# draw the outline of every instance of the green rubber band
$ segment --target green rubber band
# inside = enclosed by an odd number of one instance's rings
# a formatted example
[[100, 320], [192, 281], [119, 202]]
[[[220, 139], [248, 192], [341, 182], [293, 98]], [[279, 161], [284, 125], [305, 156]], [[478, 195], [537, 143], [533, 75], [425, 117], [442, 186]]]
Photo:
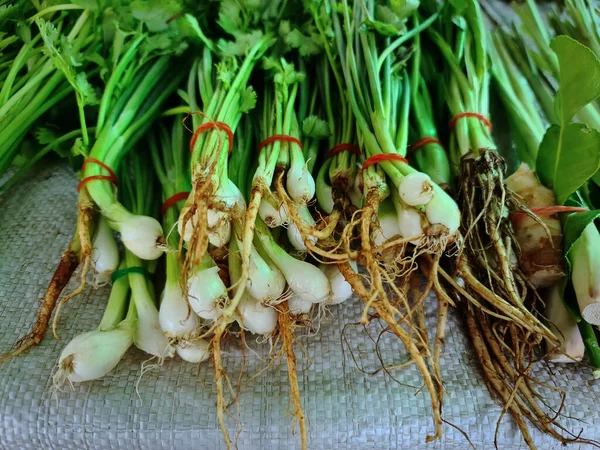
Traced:
[[135, 273], [143, 275], [147, 277], [148, 279], [149, 275], [145, 268], [144, 268], [140, 266], [132, 266], [134, 267], [130, 267], [122, 269], [117, 270], [112, 274], [111, 278], [113, 283], [114, 283], [120, 278], [130, 273]]

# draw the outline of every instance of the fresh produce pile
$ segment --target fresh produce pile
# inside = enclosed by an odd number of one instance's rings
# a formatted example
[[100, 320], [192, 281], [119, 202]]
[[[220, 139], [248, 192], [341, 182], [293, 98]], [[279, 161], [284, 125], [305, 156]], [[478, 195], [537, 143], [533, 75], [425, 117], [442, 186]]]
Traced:
[[[440, 361], [449, 309], [459, 309], [490, 395], [514, 418], [528, 447], [534, 448], [527, 422], [563, 442], [594, 443], [560, 425], [561, 414], [546, 397], [562, 393], [534, 378], [537, 361], [578, 362], [589, 377], [600, 377], [600, 354], [596, 326], [600, 325], [600, 233], [595, 221], [600, 211], [600, 29], [600, 9], [594, 1], [572, 0], [541, 13], [533, 0], [515, 6], [514, 23], [492, 1], [359, 0], [217, 0], [206, 2], [127, 0], [20, 1], [0, 4], [0, 190], [6, 192], [32, 167], [54, 154], [80, 170], [77, 230], [54, 272], [32, 329], [0, 361], [14, 357], [42, 341], [49, 327], [58, 338], [61, 308], [85, 290], [111, 283], [111, 293], [98, 328], [78, 335], [63, 347], [53, 379], [57, 386], [99, 379], [114, 369], [132, 345], [149, 354], [148, 364], [159, 367], [175, 356], [195, 364], [210, 361], [215, 371], [216, 413], [228, 448], [233, 445], [227, 426], [227, 409], [239, 394], [223, 368], [221, 350], [224, 339], [240, 341], [253, 334], [271, 345], [271, 360], [286, 358], [292, 409], [303, 449], [309, 446], [296, 369], [297, 328], [310, 329], [315, 339], [325, 311], [335, 314], [339, 304], [357, 295], [365, 305], [358, 320], [365, 327], [376, 320], [399, 339], [422, 375], [434, 423], [428, 441], [442, 437], [444, 390]], [[437, 302], [437, 326], [429, 331], [425, 325], [425, 302]], [[496, 145], [495, 118], [510, 128], [510, 139]], [[66, 292], [71, 277], [77, 278], [77, 289]]]

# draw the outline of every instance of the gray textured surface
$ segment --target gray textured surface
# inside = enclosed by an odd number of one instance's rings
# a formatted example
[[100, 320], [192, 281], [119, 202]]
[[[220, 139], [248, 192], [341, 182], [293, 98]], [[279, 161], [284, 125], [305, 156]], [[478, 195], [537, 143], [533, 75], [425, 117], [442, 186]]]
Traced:
[[[110, 376], [52, 396], [50, 376], [63, 344], [78, 333], [93, 329], [99, 320], [109, 289], [88, 290], [64, 309], [60, 324], [61, 343], [50, 336], [26, 355], [0, 365], [0, 449], [167, 449], [224, 449], [222, 438], [217, 426], [213, 374], [208, 363], [199, 368], [174, 359], [143, 377], [139, 383], [139, 398], [134, 391], [145, 356], [132, 348]], [[332, 309], [333, 315], [323, 322], [319, 336], [301, 340], [312, 363], [299, 354], [300, 384], [304, 409], [307, 414], [311, 449], [464, 449], [469, 447], [461, 433], [447, 425], [443, 440], [425, 446], [426, 434], [433, 432], [426, 393], [417, 391], [422, 381], [415, 367], [393, 373], [402, 385], [382, 373], [370, 376], [360, 372], [341, 344], [341, 330], [345, 324], [357, 321], [361, 308], [357, 300]], [[0, 352], [8, 350], [14, 341], [29, 329], [37, 307], [35, 299], [41, 296], [58, 260], [76, 225], [76, 178], [65, 166], [53, 164], [38, 169], [32, 176], [0, 198]], [[298, 437], [292, 434], [292, 421], [288, 411], [288, 386], [285, 365], [268, 369], [261, 377], [248, 381], [265, 363], [249, 351], [245, 374], [246, 383], [239, 399], [239, 449], [299, 449]], [[471, 361], [466, 339], [453, 316], [450, 320], [446, 350], [442, 363], [447, 392], [443, 416], [466, 432], [478, 449], [493, 448], [493, 431], [501, 410], [492, 402]], [[591, 383], [588, 369], [563, 366], [540, 367], [540, 373], [552, 384], [568, 390], [567, 413], [588, 423], [570, 422], [574, 431], [584, 427], [586, 437], [600, 439], [600, 385]], [[365, 370], [372, 371], [380, 367], [373, 346], [362, 329], [353, 327], [346, 336]], [[513, 422], [505, 420], [499, 432], [500, 449], [524, 448]], [[235, 378], [241, 365], [241, 347], [233, 341], [226, 346], [225, 369]], [[387, 364], [404, 361], [405, 353], [397, 340], [385, 338], [381, 347]], [[557, 442], [532, 431], [541, 449], [562, 448]], [[263, 357], [269, 344], [249, 343]], [[235, 434], [235, 416], [229, 422]]]

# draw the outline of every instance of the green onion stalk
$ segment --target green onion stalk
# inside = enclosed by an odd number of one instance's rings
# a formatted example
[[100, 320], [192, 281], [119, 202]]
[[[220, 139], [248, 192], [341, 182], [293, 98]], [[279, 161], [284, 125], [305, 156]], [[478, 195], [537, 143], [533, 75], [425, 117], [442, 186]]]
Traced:
[[[160, 365], [165, 358], [174, 356], [175, 350], [161, 329], [158, 306], [153, 283], [151, 278], [156, 268], [154, 261], [144, 261], [126, 248], [125, 253], [125, 260], [129, 269], [127, 274], [131, 291], [131, 300], [134, 316], [137, 320], [133, 341], [138, 348], [158, 359]], [[145, 148], [138, 144], [135, 150], [127, 156], [121, 175], [123, 204], [134, 214], [146, 217], [154, 217], [158, 211], [159, 202], [157, 196], [156, 182], [151, 161], [145, 155]]]
[[[181, 80], [181, 70], [170, 56], [161, 56], [139, 67], [135, 67], [140, 45], [144, 42], [144, 36], [140, 36], [132, 41], [107, 82], [100, 104], [95, 140], [88, 157], [100, 161], [113, 170], [118, 169], [122, 159], [129, 150], [150, 129], [153, 119], [160, 115], [160, 109], [164, 102], [175, 89]], [[140, 258], [150, 260], [159, 258], [166, 248], [161, 225], [155, 218], [130, 213], [116, 198], [114, 184], [109, 181], [91, 179], [80, 192], [87, 192], [100, 212], [121, 235], [122, 240], [127, 249]], [[86, 163], [83, 172], [84, 180], [96, 176], [105, 176], [106, 169], [98, 164]], [[128, 81], [124, 88], [120, 85], [126, 80]]]
[[[430, 279], [433, 285], [437, 277], [437, 264], [448, 242], [454, 240], [460, 221], [459, 209], [449, 195], [427, 175], [410, 166], [406, 159], [409, 131], [410, 99], [410, 82], [406, 72], [406, 58], [409, 54], [402, 46], [428, 27], [436, 19], [437, 13], [413, 28], [407, 29], [408, 20], [415, 12], [414, 7], [392, 11], [395, 16], [394, 25], [385, 27], [374, 19], [381, 5], [374, 1], [349, 3], [324, 1], [319, 5], [309, 5], [317, 27], [325, 44], [339, 59], [344, 85], [357, 128], [358, 140], [362, 147], [364, 160], [362, 174], [364, 202], [360, 217], [361, 248], [358, 256], [366, 268], [371, 286], [368, 295], [363, 299], [367, 304], [362, 319], [366, 324], [368, 307], [372, 307], [402, 341], [422, 373], [430, 396], [434, 420], [435, 432], [428, 440], [439, 438], [442, 432], [441, 407], [442, 388], [439, 373], [439, 345], [433, 363], [434, 378], [425, 359], [417, 349], [423, 345], [418, 333], [407, 333], [399, 324], [394, 313], [389, 314], [393, 304], [403, 305], [411, 317], [402, 320], [413, 328], [413, 315], [404, 294], [393, 287], [396, 274], [408, 273], [413, 270], [410, 242], [415, 244], [414, 255], [429, 254], [432, 260]], [[351, 274], [346, 264], [340, 264], [339, 268], [358, 295], [365, 292], [364, 284]], [[395, 248], [393, 259], [384, 262], [384, 268], [376, 260], [386, 248]], [[443, 341], [443, 334], [447, 305], [440, 308], [439, 342]], [[385, 237], [373, 245], [372, 240], [379, 228]], [[398, 299], [392, 301], [383, 283], [391, 287]], [[345, 231], [346, 240], [353, 234]], [[394, 26], [402, 28], [393, 31]]]
[[[536, 268], [533, 276], [541, 272], [543, 276], [543, 283], [536, 279], [538, 287], [556, 286], [548, 292], [548, 297], [557, 296], [561, 301], [547, 301], [546, 314], [552, 329], [561, 342], [557, 349], [550, 348], [549, 359], [566, 362], [582, 359], [584, 346], [593, 368], [599, 369], [600, 357], [597, 340], [593, 327], [585, 318], [598, 325], [597, 310], [598, 301], [593, 293], [600, 288], [596, 274], [600, 272], [596, 255], [600, 235], [593, 221], [586, 226], [581, 237], [567, 253], [563, 254], [562, 235], [568, 220], [574, 220], [577, 213], [562, 214], [561, 219], [544, 216], [542, 225], [527, 217], [514, 223], [517, 239], [521, 238], [521, 259], [533, 260], [531, 266]], [[503, 103], [508, 114], [512, 133], [519, 138], [522, 145], [516, 146], [521, 160], [528, 162], [533, 169], [538, 159], [538, 154], [547, 126], [555, 118], [543, 115], [543, 108], [539, 108], [533, 88], [525, 75], [520, 72], [519, 68], [506, 44], [506, 34], [497, 32], [494, 36], [491, 54], [493, 61], [493, 75]], [[522, 165], [520, 169], [508, 179], [509, 185], [523, 186], [522, 190], [513, 189], [528, 201], [528, 207], [556, 207], [557, 201], [551, 190], [543, 186], [534, 174], [530, 175], [524, 183], [527, 166]], [[592, 206], [587, 199], [584, 187], [573, 194], [568, 204], [581, 206], [589, 210]], [[552, 234], [553, 253], [559, 254], [550, 261], [538, 255], [548, 255], [548, 251], [543, 248], [548, 246], [547, 231]], [[562, 262], [564, 256], [566, 264]]]
[[[213, 74], [213, 52], [205, 48], [202, 59], [196, 60], [188, 81], [188, 97], [192, 112], [200, 111], [196, 90], [200, 92], [202, 108], [201, 113], [193, 115], [194, 133], [190, 146], [191, 155], [192, 192], [181, 213], [178, 226], [182, 239], [188, 246], [183, 268], [185, 280], [198, 274], [199, 265], [210, 263], [207, 253], [209, 243], [214, 248], [226, 247], [231, 237], [231, 230], [236, 228], [243, 221], [246, 203], [240, 188], [229, 178], [229, 155], [234, 146], [232, 138], [243, 115], [255, 107], [256, 94], [248, 82], [255, 66], [265, 52], [274, 42], [271, 34], [257, 31], [257, 39], [248, 45], [242, 54], [225, 54], [226, 45], [220, 42], [223, 52], [219, 56], [220, 61], [217, 65], [217, 74]], [[223, 323], [225, 327], [229, 321], [241, 297], [236, 297], [224, 311]], [[248, 169], [245, 167], [231, 167], [235, 171]], [[244, 287], [243, 283], [238, 285], [238, 290]]]
[[[259, 165], [255, 175], [255, 186], [267, 186], [258, 213], [270, 227], [287, 225], [287, 235], [290, 242], [295, 249], [302, 253], [308, 252], [320, 254], [321, 250], [317, 242], [328, 238], [336, 226], [328, 218], [316, 223], [308, 207], [315, 194], [316, 184], [305, 157], [300, 137], [310, 138], [308, 144], [315, 150], [314, 130], [304, 130], [310, 133], [301, 133], [299, 120], [296, 109], [300, 100], [299, 95], [302, 85], [305, 81], [305, 73], [296, 71], [294, 65], [282, 58], [278, 60], [274, 57], [265, 60], [265, 68], [273, 80], [273, 90], [268, 90], [265, 94], [260, 126], [261, 149], [258, 154]], [[274, 136], [284, 138], [269, 141]], [[304, 124], [309, 124], [305, 118]]]
[[[229, 299], [227, 289], [219, 277], [219, 269], [208, 253], [209, 244], [215, 248], [223, 248], [230, 242], [232, 227], [235, 233], [243, 223], [246, 204], [241, 190], [229, 177], [229, 155], [234, 146], [233, 137], [243, 115], [255, 107], [256, 93], [248, 83], [256, 65], [275, 40], [271, 30], [261, 31], [259, 27], [269, 25], [266, 15], [277, 11], [277, 5], [270, 11], [261, 10], [265, 5], [252, 5], [256, 12], [245, 11], [237, 22], [226, 9], [220, 11], [219, 25], [233, 40], [220, 39], [216, 44], [207, 40], [202, 56], [196, 60], [188, 79], [188, 100], [192, 114], [194, 133], [190, 144], [191, 158], [192, 191], [179, 217], [178, 228], [182, 238], [179, 247], [181, 255], [184, 242], [187, 247], [182, 269], [182, 281], [191, 305], [194, 297], [202, 306], [194, 310], [202, 317], [213, 322], [212, 326], [211, 353], [217, 389], [217, 407], [219, 422], [227, 446], [232, 445], [225, 425], [224, 372], [221, 356], [221, 340], [235, 313], [246, 287], [253, 229], [249, 230], [250, 236], [244, 239], [244, 269], [233, 298]], [[213, 67], [213, 56], [220, 61]], [[237, 167], [232, 170], [247, 170], [247, 167]], [[197, 90], [201, 94], [198, 101]]]
[[44, 20], [45, 14], [37, 14], [26, 22], [26, 28], [5, 37], [0, 44], [12, 47], [21, 46], [13, 58], [4, 61], [5, 68], [0, 91], [0, 177], [10, 167], [18, 153], [25, 136], [41, 116], [45, 117], [70, 94], [76, 92], [78, 104], [94, 104], [96, 100], [95, 94], [84, 76], [85, 70], [90, 68], [91, 63], [83, 57], [85, 52], [92, 51], [98, 43], [99, 36], [94, 32], [95, 16], [90, 11], [72, 10], [59, 11], [54, 19]]
[[[351, 216], [352, 209], [362, 207], [362, 194], [359, 189], [358, 164], [361, 153], [357, 141], [355, 120], [346, 94], [342, 70], [332, 48], [326, 45], [322, 60], [318, 66], [319, 91], [321, 98], [327, 100], [322, 102], [328, 126], [328, 152], [317, 176], [317, 199], [322, 210], [328, 214]], [[341, 150], [336, 153], [336, 148]]]
[[[148, 140], [155, 173], [161, 185], [163, 206], [161, 210], [163, 228], [168, 247], [172, 249], [177, 248], [180, 238], [177, 229], [177, 222], [180, 212], [191, 189], [191, 180], [187, 170], [189, 153], [184, 137], [184, 128], [180, 117], [176, 117], [170, 130], [162, 122], [157, 132], [153, 133]], [[180, 283], [182, 270], [180, 259], [175, 251], [166, 252], [166, 276], [165, 285], [160, 297], [159, 318], [161, 329], [169, 342], [183, 360], [194, 363], [202, 362], [209, 357], [209, 342], [203, 336], [203, 320], [190, 308], [191, 302], [186, 297]]]
[[528, 308], [523, 301], [523, 292], [529, 281], [515, 265], [518, 250], [508, 218], [527, 207], [505, 186], [505, 162], [497, 152], [491, 133], [491, 123], [489, 119], [489, 89], [490, 77], [486, 30], [478, 2], [469, 1], [461, 12], [450, 7], [444, 12], [449, 16], [459, 15], [464, 26], [459, 27], [447, 20], [444, 29], [429, 29], [429, 36], [439, 49], [445, 63], [444, 94], [451, 117], [450, 159], [458, 178], [458, 199], [464, 216], [461, 228], [464, 239], [462, 256], [457, 260], [459, 273], [474, 294], [473, 299], [481, 295], [484, 302], [525, 333], [533, 333], [555, 343], [555, 338], [534, 313], [535, 307]]
[[[433, 182], [447, 190], [452, 186], [452, 177], [448, 157], [439, 139], [434, 116], [434, 109], [425, 77], [426, 73], [422, 63], [423, 55], [420, 33], [414, 39], [413, 53], [411, 57], [409, 72], [404, 75], [410, 75], [410, 83], [411, 105], [410, 109], [411, 125], [413, 143], [410, 148], [411, 160], [418, 169], [430, 176]], [[418, 17], [414, 15], [414, 26], [419, 26]]]
[[[370, 2], [364, 7], [350, 9], [347, 3], [343, 1], [342, 8], [343, 24], [337, 13], [332, 13], [327, 20], [315, 12], [317, 27], [326, 39], [328, 29], [333, 29], [336, 41], [326, 44], [337, 49], [352, 110], [363, 146], [365, 158], [373, 158], [387, 175], [391, 198], [397, 211], [400, 233], [402, 237], [434, 252], [440, 252], [453, 237], [460, 222], [458, 209], [451, 198], [425, 174], [411, 167], [406, 160], [409, 126], [410, 86], [405, 71], [401, 46], [431, 24], [431, 18], [393, 39], [387, 35], [379, 35], [375, 28], [365, 32], [360, 31], [362, 20], [372, 20], [375, 14], [376, 2]], [[375, 211], [384, 199], [380, 194], [385, 190], [375, 189], [371, 193], [365, 192], [365, 209]], [[401, 23], [405, 24], [411, 11], [404, 11], [397, 17]], [[323, 7], [333, 11], [333, 5], [327, 2]], [[378, 159], [384, 155], [393, 155], [391, 159]], [[365, 214], [363, 219], [370, 222], [369, 214]]]

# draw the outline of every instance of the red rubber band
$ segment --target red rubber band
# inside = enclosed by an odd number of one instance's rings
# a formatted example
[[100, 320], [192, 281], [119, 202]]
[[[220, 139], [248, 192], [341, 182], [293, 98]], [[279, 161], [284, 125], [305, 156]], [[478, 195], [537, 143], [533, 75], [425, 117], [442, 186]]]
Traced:
[[100, 166], [107, 171], [111, 175], [100, 175], [90, 176], [83, 179], [78, 183], [77, 190], [80, 192], [84, 185], [91, 181], [98, 180], [108, 181], [112, 183], [115, 187], [118, 187], [118, 179], [114, 171], [107, 165], [101, 161], [97, 159], [93, 158], [86, 158], [82, 166], [81, 170], [84, 171], [88, 163], [93, 163]]
[[168, 209], [174, 205], [178, 202], [187, 199], [190, 193], [188, 192], [180, 192], [173, 195], [166, 200], [163, 204], [161, 208], [161, 215], [164, 216]]
[[229, 143], [228, 152], [230, 155], [233, 147], [233, 140], [234, 136], [232, 131], [228, 124], [223, 122], [219, 122], [211, 121], [212, 122], [207, 122], [199, 126], [195, 131], [191, 139], [190, 144], [190, 152], [193, 152], [195, 144], [199, 134], [212, 129], [216, 129], [226, 132]]
[[[557, 205], [555, 206], [546, 207], [530, 208], [531, 212], [537, 215], [550, 215], [558, 213], [588, 212], [588, 209], [582, 207], [564, 206]], [[519, 220], [524, 217], [528, 215], [524, 212], [518, 212], [512, 216], [511, 220], [513, 223]]]
[[279, 135], [274, 135], [262, 141], [258, 146], [258, 151], [262, 150], [266, 146], [278, 141], [297, 144], [302, 151], [303, 147], [302, 144], [297, 138], [287, 135], [281, 135], [277, 134]]
[[408, 148], [408, 154], [409, 156], [418, 150], [426, 145], [431, 144], [438, 144], [439, 146], [443, 148], [443, 146], [442, 142], [438, 139], [434, 137], [423, 137], [413, 144]]
[[327, 155], [327, 158], [331, 158], [337, 154], [344, 151], [348, 151], [360, 157], [361, 153], [360, 148], [356, 145], [349, 143], [342, 143], [337, 145], [336, 145], [330, 149]]
[[408, 164], [407, 159], [400, 155], [391, 153], [392, 154], [380, 154], [374, 155], [368, 158], [363, 162], [362, 171], [370, 166], [386, 160], [399, 161]]
[[455, 127], [457, 121], [462, 118], [468, 117], [472, 118], [476, 118], [483, 122], [487, 127], [490, 133], [492, 132], [492, 125], [488, 118], [481, 114], [473, 112], [461, 112], [463, 113], [456, 114], [449, 123], [449, 131], [452, 131]]

